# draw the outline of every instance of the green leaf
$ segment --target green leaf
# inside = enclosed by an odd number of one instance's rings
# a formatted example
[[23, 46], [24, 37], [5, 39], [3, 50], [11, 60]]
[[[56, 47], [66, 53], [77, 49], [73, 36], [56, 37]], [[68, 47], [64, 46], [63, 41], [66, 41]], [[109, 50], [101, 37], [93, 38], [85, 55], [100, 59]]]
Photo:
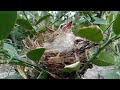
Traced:
[[120, 14], [119, 12], [114, 22], [113, 23], [113, 32], [117, 35], [119, 35], [120, 33]]
[[32, 60], [36, 62], [39, 62], [40, 58], [41, 58], [45, 51], [45, 48], [40, 48], [32, 50], [27, 53], [27, 57]]
[[103, 35], [101, 29], [97, 26], [91, 26], [83, 28], [82, 28], [75, 34], [81, 37], [85, 38], [92, 41], [96, 43], [98, 43], [103, 39]]
[[92, 61], [92, 63], [97, 65], [100, 66], [110, 66], [115, 64], [115, 59], [114, 55], [108, 52], [103, 52], [98, 56], [100, 57], [98, 57]]
[[47, 79], [47, 78], [49, 74], [43, 71], [41, 71], [38, 77], [38, 79]]
[[111, 11], [111, 13], [112, 13], [116, 16], [117, 15], [119, 11]]
[[104, 79], [120, 79], [120, 76], [115, 72], [117, 71], [112, 71], [114, 72], [108, 72], [104, 75], [103, 76]]
[[[11, 60], [10, 59], [9, 64], [14, 65], [18, 65], [30, 67], [32, 66], [28, 65], [26, 64], [28, 63], [24, 63], [16, 60]], [[7, 62], [6, 61], [6, 63], [7, 63]]]
[[11, 56], [15, 56], [18, 55], [17, 50], [11, 45], [7, 43], [4, 43], [3, 48], [8, 51], [8, 52]]
[[49, 14], [47, 15], [46, 15], [42, 17], [37, 21], [36, 25], [37, 25], [44, 20], [53, 15]]
[[27, 62], [14, 59], [13, 59], [9, 61], [9, 64], [14, 65], [18, 65], [30, 67], [33, 67], [33, 65], [32, 65]]
[[79, 61], [75, 63], [70, 65], [66, 65], [63, 70], [63, 72], [70, 72], [77, 71], [75, 72], [79, 71], [80, 67], [80, 62]]
[[2, 40], [6, 38], [10, 33], [12, 31], [16, 21], [17, 17], [17, 11], [0, 11], [0, 40]]
[[94, 17], [95, 21], [94, 20], [93, 24], [103, 24], [107, 25], [107, 21], [101, 18]]
[[114, 19], [114, 15], [111, 11], [107, 18], [107, 22], [110, 24]]
[[22, 76], [18, 75], [10, 75], [4, 78], [5, 79], [24, 79]]
[[17, 19], [16, 23], [22, 27], [28, 30], [32, 30], [33, 28], [31, 24], [29, 23], [30, 22], [24, 19]]
[[109, 25], [101, 24], [100, 27], [102, 31], [105, 31]]

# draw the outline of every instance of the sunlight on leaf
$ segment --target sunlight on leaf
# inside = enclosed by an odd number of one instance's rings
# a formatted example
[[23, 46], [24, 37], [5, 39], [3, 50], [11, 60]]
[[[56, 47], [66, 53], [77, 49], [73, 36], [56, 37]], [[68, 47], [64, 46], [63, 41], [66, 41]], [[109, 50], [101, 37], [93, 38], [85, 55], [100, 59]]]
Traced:
[[78, 71], [80, 68], [80, 62], [79, 61], [70, 65], [66, 65], [63, 70], [63, 72], [69, 72]]

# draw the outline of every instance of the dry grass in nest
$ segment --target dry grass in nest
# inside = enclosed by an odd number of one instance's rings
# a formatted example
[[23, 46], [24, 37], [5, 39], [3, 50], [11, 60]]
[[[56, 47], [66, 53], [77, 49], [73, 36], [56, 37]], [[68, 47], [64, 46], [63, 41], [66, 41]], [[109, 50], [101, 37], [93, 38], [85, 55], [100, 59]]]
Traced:
[[[76, 76], [76, 72], [73, 72], [69, 73], [63, 72], [63, 67], [64, 69], [65, 65], [69, 65], [74, 63], [78, 61], [80, 61], [81, 66], [80, 68], [84, 67], [83, 66], [87, 61], [87, 54], [89, 50], [86, 50], [94, 46], [94, 44], [86, 40], [87, 41], [83, 41], [82, 46], [83, 44], [82, 48], [81, 45], [79, 48], [79, 41], [77, 44], [75, 41], [75, 46], [77, 47], [72, 48], [74, 49], [68, 52], [64, 52], [58, 53], [59, 52], [54, 52], [54, 50], [46, 50], [39, 63], [41, 68], [45, 69], [46, 70], [57, 77], [58, 78], [62, 79], [62, 78], [66, 79], [71, 78], [75, 78]], [[40, 37], [36, 38], [36, 40], [32, 41], [34, 40], [31, 40], [28, 36], [28, 40], [27, 38], [28, 41], [24, 41], [25, 47], [29, 50], [37, 48], [40, 48], [45, 41], [45, 39], [46, 37], [41, 38], [44, 40], [42, 42]], [[43, 36], [47, 36], [47, 32], [46, 34], [45, 32]], [[91, 64], [90, 66], [87, 68], [91, 68]], [[82, 73], [83, 75], [85, 71], [83, 71]]]

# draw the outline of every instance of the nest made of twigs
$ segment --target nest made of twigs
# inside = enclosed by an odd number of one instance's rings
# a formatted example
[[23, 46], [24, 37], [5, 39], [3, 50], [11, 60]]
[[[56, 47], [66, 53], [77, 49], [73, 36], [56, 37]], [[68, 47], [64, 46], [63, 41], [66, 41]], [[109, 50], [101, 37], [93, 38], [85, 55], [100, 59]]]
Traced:
[[[63, 67], [64, 69], [65, 65], [70, 65], [77, 62], [79, 60], [81, 65], [80, 66], [80, 70], [87, 61], [87, 48], [90, 48], [91, 47], [90, 44], [92, 45], [90, 42], [88, 46], [88, 40], [87, 42], [85, 41], [86, 42], [82, 47], [78, 49], [78, 47], [73, 49], [74, 50], [68, 51], [70, 52], [55, 53], [54, 51], [50, 51], [50, 50], [45, 52], [41, 59], [40, 63], [40, 67], [46, 70], [55, 75], [56, 75], [57, 78], [62, 78], [66, 79], [71, 78], [69, 79], [74, 78], [76, 77], [76, 72], [73, 72], [69, 73], [63, 72]], [[91, 63], [88, 67], [89, 68], [93, 67], [92, 66]], [[85, 74], [83, 73], [85, 72], [87, 68], [82, 72], [81, 73], [81, 74]]]
[[[69, 65], [75, 63], [79, 60], [81, 65], [80, 66], [80, 70], [87, 61], [87, 55], [89, 50], [88, 49], [94, 46], [96, 46], [96, 44], [89, 42], [91, 41], [86, 40], [82, 40], [83, 44], [82, 42], [82, 46], [81, 47], [81, 43], [79, 47], [79, 42], [81, 42], [81, 40], [76, 40], [78, 41], [73, 43], [75, 43], [75, 47], [73, 48], [74, 49], [68, 52], [64, 52], [58, 53], [59, 52], [54, 52], [54, 50], [50, 51], [52, 50], [46, 50], [39, 63], [41, 69], [42, 68], [46, 70], [58, 78], [62, 79], [61, 78], [67, 79], [69, 78], [71, 79], [76, 77], [76, 72], [73, 72], [69, 73], [63, 72], [63, 67], [64, 69], [65, 65]], [[38, 38], [35, 39], [37, 40], [32, 40], [28, 37], [27, 41], [24, 40], [25, 47], [29, 50], [34, 49], [39, 47], [43, 47], [40, 45], [42, 45], [44, 40], [42, 42], [40, 37], [40, 40], [38, 36]], [[93, 67], [92, 66], [91, 63], [88, 67], [89, 68]], [[84, 72], [85, 72], [87, 68], [86, 69], [80, 74], [84, 74]], [[56, 77], [51, 77], [54, 78]]]

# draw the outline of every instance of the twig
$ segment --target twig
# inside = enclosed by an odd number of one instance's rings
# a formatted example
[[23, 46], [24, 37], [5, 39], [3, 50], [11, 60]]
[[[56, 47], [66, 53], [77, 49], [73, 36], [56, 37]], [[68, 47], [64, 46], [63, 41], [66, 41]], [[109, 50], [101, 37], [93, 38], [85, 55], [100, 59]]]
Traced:
[[4, 44], [4, 40], [1, 40], [0, 43], [0, 49], [3, 49]]
[[82, 10], [82, 14], [83, 14], [85, 19], [92, 25], [94, 24], [90, 22], [86, 17], [83, 11]]
[[114, 19], [104, 31], [105, 32], [110, 28], [114, 21]]
[[51, 26], [54, 24], [66, 14], [67, 13], [65, 13], [61, 15], [58, 19], [53, 22]]
[[29, 21], [25, 12], [24, 10], [23, 13], [26, 18], [28, 22]]
[[120, 56], [117, 52], [115, 52], [109, 45], [109, 49], [113, 51], [111, 52], [113, 52], [118, 56]]

